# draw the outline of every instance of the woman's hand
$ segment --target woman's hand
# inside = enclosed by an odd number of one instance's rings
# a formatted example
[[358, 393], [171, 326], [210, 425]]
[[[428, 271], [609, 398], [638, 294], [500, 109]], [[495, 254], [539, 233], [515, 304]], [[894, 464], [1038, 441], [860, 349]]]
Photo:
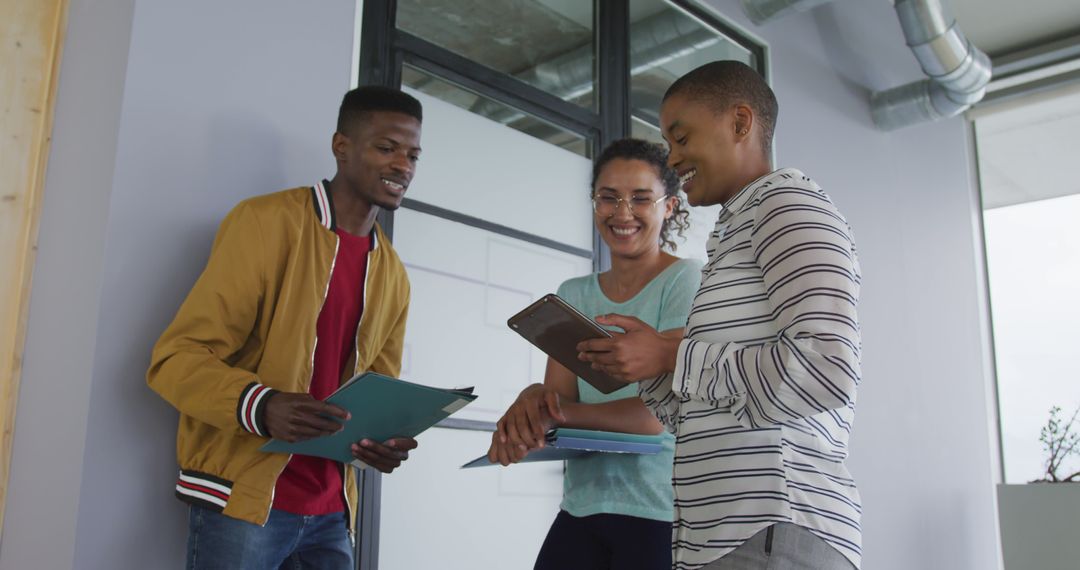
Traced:
[[496, 430], [493, 434], [488, 456], [491, 461], [506, 465], [520, 461], [529, 451], [544, 447], [546, 432], [566, 421], [562, 411], [559, 393], [552, 388], [543, 384], [534, 384], [525, 389], [498, 422]]
[[500, 437], [499, 432], [495, 431], [492, 435], [492, 439], [487, 456], [492, 463], [497, 463], [506, 466], [519, 462], [527, 456], [529, 449], [523, 444], [516, 445], [508, 442], [504, 442]]
[[577, 345], [580, 360], [590, 362], [593, 369], [600, 370], [618, 380], [630, 383], [652, 378], [674, 371], [678, 347], [682, 336], [663, 334], [637, 318], [614, 314], [596, 317], [598, 324], [620, 327], [624, 333], [612, 332], [612, 338], [586, 340]]

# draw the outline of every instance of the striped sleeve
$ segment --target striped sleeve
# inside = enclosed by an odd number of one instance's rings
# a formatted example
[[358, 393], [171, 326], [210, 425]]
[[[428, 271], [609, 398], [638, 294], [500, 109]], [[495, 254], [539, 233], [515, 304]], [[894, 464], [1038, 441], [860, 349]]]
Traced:
[[646, 406], [669, 431], [675, 432], [679, 410], [680, 399], [672, 390], [672, 376], [669, 372], [654, 379], [637, 382], [639, 396]]
[[860, 279], [853, 240], [846, 222], [825, 195], [815, 189], [779, 187], [763, 191], [755, 208], [751, 245], [767, 291], [768, 306], [777, 330], [776, 337], [760, 344], [712, 343], [684, 338], [679, 348], [673, 386], [675, 394], [721, 406], [728, 406], [741, 425], [757, 428], [846, 407], [853, 401], [860, 376], [860, 335], [856, 312]]

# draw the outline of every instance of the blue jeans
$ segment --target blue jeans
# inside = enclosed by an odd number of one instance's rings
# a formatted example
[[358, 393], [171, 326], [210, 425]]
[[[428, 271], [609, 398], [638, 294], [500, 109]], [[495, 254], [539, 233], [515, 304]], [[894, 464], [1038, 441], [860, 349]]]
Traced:
[[263, 527], [226, 516], [216, 512], [192, 505], [189, 509], [189, 531], [186, 569], [191, 570], [337, 569], [353, 570], [353, 550], [344, 513], [313, 516], [298, 515], [272, 509], [267, 522]]

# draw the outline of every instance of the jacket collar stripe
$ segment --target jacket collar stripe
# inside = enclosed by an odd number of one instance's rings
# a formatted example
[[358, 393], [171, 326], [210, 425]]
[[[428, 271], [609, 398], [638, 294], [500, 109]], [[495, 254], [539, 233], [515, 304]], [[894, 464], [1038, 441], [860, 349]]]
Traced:
[[332, 220], [332, 212], [329, 205], [329, 201], [326, 190], [322, 182], [318, 182], [314, 187], [315, 194], [319, 216], [322, 225], [328, 229], [332, 229], [333, 225]]
[[[329, 195], [326, 190], [325, 181], [318, 183], [312, 187], [312, 191], [315, 203], [314, 207], [322, 225], [328, 229], [335, 230], [335, 225], [333, 219], [333, 212]], [[378, 241], [378, 228], [373, 228], [371, 234], [371, 251], [377, 250], [379, 246]]]

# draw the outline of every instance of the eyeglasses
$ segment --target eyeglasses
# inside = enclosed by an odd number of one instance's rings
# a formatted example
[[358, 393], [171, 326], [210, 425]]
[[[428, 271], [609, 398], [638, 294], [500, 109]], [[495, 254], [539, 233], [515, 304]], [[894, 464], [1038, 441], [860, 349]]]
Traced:
[[604, 217], [609, 217], [614, 215], [618, 210], [621, 203], [626, 203], [629, 211], [632, 216], [637, 216], [646, 215], [659, 204], [671, 196], [664, 195], [654, 200], [646, 196], [641, 196], [635, 195], [628, 199], [623, 198], [612, 194], [599, 194], [594, 196], [592, 200], [594, 212], [598, 215]]

